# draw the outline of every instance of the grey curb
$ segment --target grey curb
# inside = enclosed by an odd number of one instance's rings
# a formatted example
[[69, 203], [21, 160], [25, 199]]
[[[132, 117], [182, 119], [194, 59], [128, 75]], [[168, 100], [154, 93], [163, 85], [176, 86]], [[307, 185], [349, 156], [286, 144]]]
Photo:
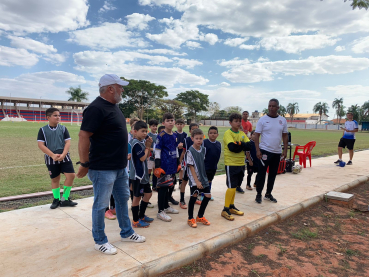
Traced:
[[[295, 215], [309, 208], [323, 200], [325, 194], [320, 194], [322, 195], [315, 196], [285, 209], [268, 215], [238, 228], [228, 231], [217, 236], [181, 250], [161, 258], [141, 265], [122, 272], [114, 276], [150, 277], [155, 276], [174, 270], [191, 263], [207, 255], [238, 242], [257, 233], [273, 224], [277, 223]], [[369, 176], [363, 176], [359, 178], [335, 189], [335, 191], [342, 192], [353, 188], [369, 180]]]

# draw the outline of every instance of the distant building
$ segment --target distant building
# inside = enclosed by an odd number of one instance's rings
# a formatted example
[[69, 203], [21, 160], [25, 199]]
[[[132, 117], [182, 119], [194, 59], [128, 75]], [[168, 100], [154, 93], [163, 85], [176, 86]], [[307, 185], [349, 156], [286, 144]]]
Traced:
[[[293, 117], [293, 121], [292, 123], [297, 123], [312, 124], [320, 124], [320, 115], [318, 114], [300, 113], [299, 114], [295, 114]], [[324, 114], [323, 114], [321, 118], [321, 124], [325, 124], [328, 119], [329, 116]], [[287, 114], [286, 113], [285, 117], [288, 123], [291, 123], [291, 115]]]

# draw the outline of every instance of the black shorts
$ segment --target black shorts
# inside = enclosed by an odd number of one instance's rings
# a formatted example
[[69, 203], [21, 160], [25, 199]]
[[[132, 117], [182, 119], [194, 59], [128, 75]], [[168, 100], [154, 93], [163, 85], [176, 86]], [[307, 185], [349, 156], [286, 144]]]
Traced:
[[69, 162], [58, 163], [54, 164], [46, 165], [48, 169], [51, 180], [57, 177], [62, 173], [75, 173], [72, 161], [67, 161]]
[[206, 174], [209, 182], [211, 182], [213, 180], [216, 173], [216, 169], [212, 170], [206, 170]]
[[136, 197], [140, 197], [145, 193], [150, 193], [152, 192], [151, 187], [149, 183], [145, 184], [141, 184], [141, 181], [138, 179], [137, 179], [133, 181], [132, 189], [133, 191], [133, 195]]
[[342, 147], [343, 148], [347, 147], [348, 150], [353, 150], [355, 141], [355, 139], [351, 139], [341, 138], [339, 142], [338, 147]]
[[236, 188], [240, 186], [241, 186], [244, 177], [245, 167], [246, 166], [225, 166], [226, 174], [226, 183], [228, 188]]
[[210, 186], [205, 187], [207, 188], [200, 189], [196, 186], [191, 186], [193, 187], [190, 187], [191, 196], [196, 193], [198, 194], [198, 195], [202, 193], [207, 194], [211, 194], [210, 190]]
[[258, 171], [258, 167], [254, 165], [252, 166], [249, 165], [249, 163], [247, 163], [247, 172], [248, 174], [257, 173]]

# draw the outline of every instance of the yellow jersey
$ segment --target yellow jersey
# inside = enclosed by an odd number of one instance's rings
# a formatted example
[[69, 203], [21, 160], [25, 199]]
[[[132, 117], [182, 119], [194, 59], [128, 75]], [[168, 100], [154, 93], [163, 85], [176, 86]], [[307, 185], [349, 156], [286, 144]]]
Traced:
[[249, 140], [245, 133], [242, 131], [235, 132], [230, 129], [224, 133], [223, 141], [224, 143], [224, 161], [226, 166], [244, 166], [245, 164], [245, 153], [246, 152], [242, 151], [239, 153], [231, 152], [228, 147], [228, 144], [240, 141], [243, 142], [249, 142]]

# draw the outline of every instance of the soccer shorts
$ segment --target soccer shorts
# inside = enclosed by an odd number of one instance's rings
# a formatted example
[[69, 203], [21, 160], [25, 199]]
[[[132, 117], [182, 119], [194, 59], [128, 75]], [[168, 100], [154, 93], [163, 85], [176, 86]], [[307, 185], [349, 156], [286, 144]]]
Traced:
[[228, 188], [237, 188], [237, 187], [241, 186], [244, 176], [245, 170], [245, 166], [225, 166], [226, 174], [226, 183]]
[[216, 173], [216, 169], [212, 170], [206, 170], [206, 174], [209, 182], [211, 182], [213, 180]]
[[68, 162], [57, 163], [53, 164], [48, 164], [46, 165], [48, 169], [51, 180], [57, 177], [62, 173], [75, 173], [72, 161], [68, 161]]
[[343, 148], [347, 147], [348, 150], [353, 150], [355, 141], [355, 139], [351, 139], [341, 138], [339, 142], [338, 147], [342, 147]]
[[190, 187], [191, 196], [196, 193], [199, 195], [202, 193], [207, 194], [211, 194], [210, 190], [210, 186], [208, 186], [202, 189], [200, 189], [196, 186], [191, 186], [193, 187]]
[[149, 183], [145, 184], [141, 184], [141, 181], [138, 179], [137, 179], [133, 181], [132, 189], [133, 191], [133, 195], [136, 197], [140, 197], [145, 193], [150, 193], [152, 192], [151, 187]]

